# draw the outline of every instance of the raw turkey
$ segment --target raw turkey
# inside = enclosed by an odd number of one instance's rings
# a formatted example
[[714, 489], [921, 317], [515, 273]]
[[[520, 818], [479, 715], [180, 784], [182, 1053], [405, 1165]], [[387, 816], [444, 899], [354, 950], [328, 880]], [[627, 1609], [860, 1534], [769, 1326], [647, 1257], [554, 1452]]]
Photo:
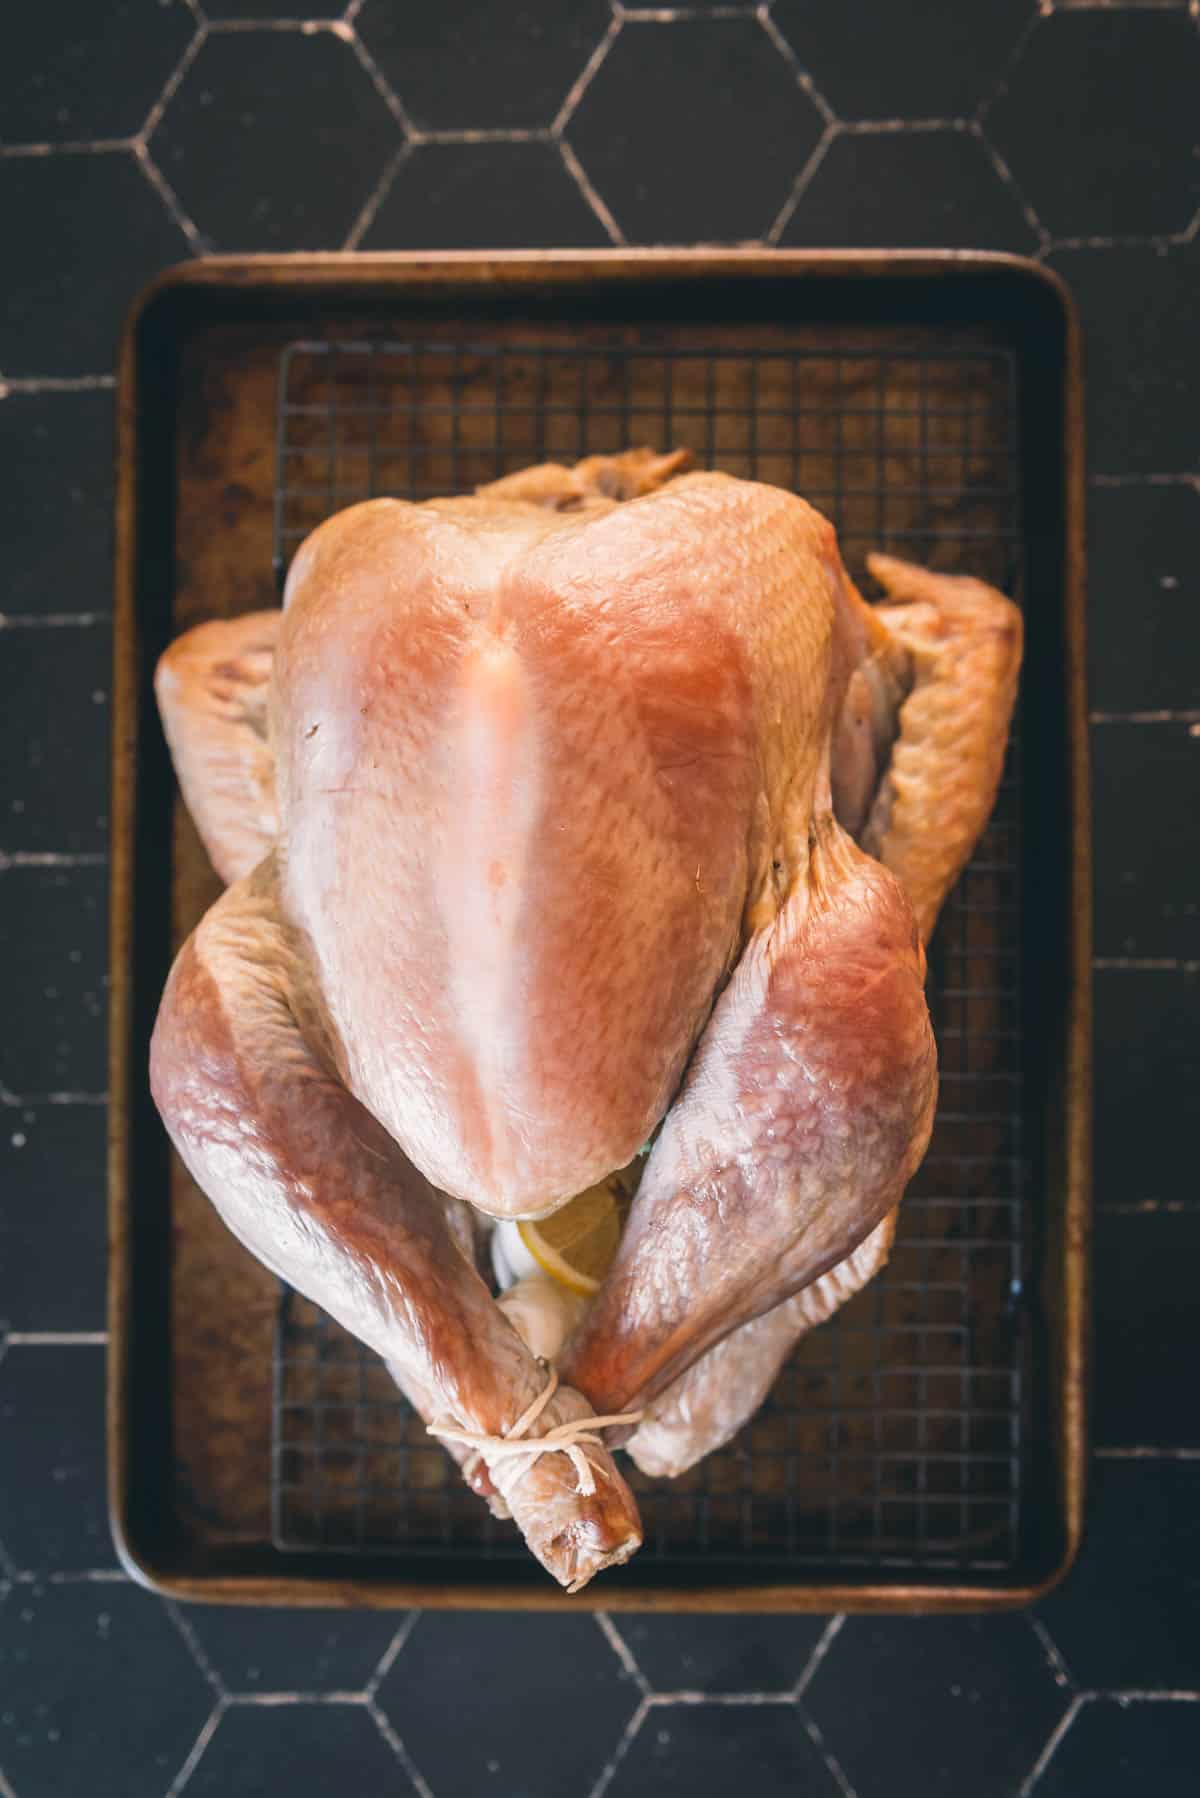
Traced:
[[[295, 555], [281, 611], [199, 626], [166, 652], [155, 684], [184, 795], [227, 890], [184, 946], [170, 975], [152, 1043], [152, 1090], [176, 1149], [233, 1231], [260, 1260], [376, 1350], [492, 1508], [512, 1514], [536, 1558], [570, 1590], [634, 1553], [642, 1539], [636, 1505], [610, 1451], [628, 1437], [644, 1466], [674, 1472], [725, 1439], [758, 1402], [795, 1335], [831, 1310], [884, 1259], [896, 1207], [928, 1141], [937, 1088], [921, 942], [987, 818], [1000, 774], [1020, 654], [1019, 614], [993, 589], [877, 556], [869, 565], [889, 599], [868, 607], [846, 575], [830, 523], [795, 495], [641, 451], [527, 470], [468, 496], [425, 503], [373, 500], [327, 520]], [[496, 1299], [478, 1269], [473, 1219], [542, 1218], [634, 1156], [655, 1136], [611, 1272], [551, 1366], [514, 1305]]]

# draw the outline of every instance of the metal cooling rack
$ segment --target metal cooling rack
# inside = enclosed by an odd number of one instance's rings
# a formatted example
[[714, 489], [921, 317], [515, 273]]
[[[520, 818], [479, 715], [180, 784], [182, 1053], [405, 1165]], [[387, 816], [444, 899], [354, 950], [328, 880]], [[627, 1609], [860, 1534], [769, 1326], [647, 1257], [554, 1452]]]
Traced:
[[[826, 1569], [1003, 1571], [1019, 1561], [1031, 1413], [1029, 1320], [1024, 1300], [1031, 1232], [1021, 1138], [1019, 723], [990, 829], [944, 910], [930, 953], [929, 998], [940, 1050], [942, 1092], [930, 1151], [903, 1204], [891, 1263], [870, 1288], [798, 1347], [763, 1409], [733, 1443], [675, 1482], [648, 1480], [624, 1460], [646, 1527], [645, 1556], [683, 1567], [779, 1558]], [[970, 348], [785, 350], [321, 341], [290, 344], [280, 369], [275, 553], [280, 581], [297, 542], [335, 509], [381, 493], [414, 499], [467, 489], [546, 457], [564, 460], [639, 444], [691, 446], [699, 463], [796, 489], [831, 516], [855, 577], [874, 547], [989, 580], [1019, 598], [1021, 538], [1015, 361], [1004, 351]], [[285, 1292], [276, 1329], [272, 1476], [273, 1538], [280, 1549], [520, 1560], [525, 1553], [511, 1524], [496, 1524], [401, 1397], [376, 1358], [306, 1301]]]

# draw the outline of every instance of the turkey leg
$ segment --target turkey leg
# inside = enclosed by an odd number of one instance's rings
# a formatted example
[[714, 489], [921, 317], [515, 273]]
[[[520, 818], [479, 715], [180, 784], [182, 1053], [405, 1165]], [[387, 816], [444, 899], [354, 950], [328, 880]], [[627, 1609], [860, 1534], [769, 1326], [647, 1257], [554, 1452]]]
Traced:
[[813, 1282], [848, 1256], [894, 1209], [927, 1144], [936, 1095], [936, 1058], [923, 991], [924, 959], [907, 902], [893, 877], [860, 851], [826, 810], [815, 813], [791, 889], [778, 915], [753, 935], [710, 1020], [682, 1088], [651, 1153], [613, 1267], [562, 1359], [563, 1373], [604, 1412], [648, 1406], [711, 1346]]
[[[917, 912], [924, 941], [928, 941], [942, 904], [987, 822], [1000, 780], [1021, 655], [1023, 621], [1013, 602], [979, 581], [937, 574], [887, 556], [872, 556], [868, 565], [892, 602], [868, 607], [854, 595], [861, 635], [859, 664], [851, 678], [835, 743], [842, 759], [834, 768], [834, 790], [841, 800], [842, 822], [897, 878]], [[644, 1472], [675, 1477], [729, 1440], [758, 1409], [797, 1341], [860, 1290], [885, 1265], [895, 1232], [894, 1214], [843, 1263], [772, 1312], [744, 1326], [703, 1357], [661, 1398], [630, 1441], [630, 1452]]]
[[[184, 947], [169, 979], [152, 1044], [151, 1077], [155, 1099], [179, 1154], [236, 1236], [272, 1271], [310, 1298], [398, 1369], [452, 1425], [502, 1439], [547, 1386], [547, 1374], [505, 1318], [454, 1237], [441, 1198], [335, 1076], [336, 1056], [293, 933], [280, 918], [274, 856], [219, 899]], [[563, 1586], [576, 1590], [603, 1568], [627, 1560], [642, 1539], [634, 1500], [605, 1448], [592, 1443], [586, 1450], [596, 1489], [581, 1494], [576, 1466], [562, 1451], [518, 1461], [482, 1450], [487, 1472], [538, 1559]], [[554, 1392], [530, 1431], [537, 1435], [593, 1414], [579, 1393], [564, 1385]]]
[[764, 1401], [782, 1367], [799, 1340], [830, 1317], [869, 1283], [886, 1263], [895, 1234], [897, 1214], [894, 1210], [838, 1265], [773, 1310], [744, 1325], [711, 1349], [670, 1387], [635, 1431], [627, 1446], [638, 1467], [648, 1475], [674, 1478], [731, 1440]]

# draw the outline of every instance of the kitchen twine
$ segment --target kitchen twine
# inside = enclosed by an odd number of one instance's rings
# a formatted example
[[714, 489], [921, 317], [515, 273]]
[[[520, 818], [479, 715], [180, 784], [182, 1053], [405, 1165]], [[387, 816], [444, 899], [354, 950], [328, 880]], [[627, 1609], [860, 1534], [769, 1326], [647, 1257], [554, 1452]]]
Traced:
[[555, 1452], [565, 1453], [575, 1469], [578, 1495], [591, 1496], [597, 1491], [595, 1473], [608, 1480], [609, 1472], [585, 1453], [586, 1446], [604, 1447], [603, 1438], [595, 1432], [610, 1427], [640, 1422], [643, 1411], [612, 1415], [582, 1417], [554, 1426], [542, 1436], [528, 1439], [526, 1432], [533, 1426], [557, 1390], [559, 1382], [557, 1372], [543, 1362], [548, 1377], [546, 1386], [502, 1436], [463, 1429], [451, 1423], [435, 1421], [427, 1426], [427, 1433], [441, 1440], [461, 1443], [475, 1450], [462, 1469], [468, 1479], [481, 1458], [493, 1469], [510, 1461], [525, 1461], [505, 1495], [506, 1499], [542, 1455]]

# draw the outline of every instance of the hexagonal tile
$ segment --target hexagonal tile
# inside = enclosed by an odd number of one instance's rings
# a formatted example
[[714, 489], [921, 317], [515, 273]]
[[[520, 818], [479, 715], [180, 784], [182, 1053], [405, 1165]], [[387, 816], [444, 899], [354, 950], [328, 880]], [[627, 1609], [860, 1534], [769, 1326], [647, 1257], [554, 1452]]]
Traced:
[[110, 599], [108, 571], [111, 533], [113, 443], [113, 395], [102, 391], [30, 394], [10, 392], [0, 400], [0, 458], [7, 475], [0, 487], [0, 539], [8, 547], [3, 612], [10, 614], [67, 613], [106, 610]]
[[21, 1798], [65, 1798], [65, 1794], [110, 1792], [125, 1798], [161, 1798], [191, 1748], [213, 1704], [213, 1696], [159, 1602], [127, 1583], [84, 1583], [16, 1587], [0, 1615], [0, 1763]]
[[418, 146], [401, 164], [360, 247], [377, 249], [418, 248], [423, 249], [601, 247], [610, 239], [569, 173], [555, 145], [543, 141], [507, 143], [437, 143]]
[[1078, 1562], [1063, 1584], [1038, 1609], [1076, 1681], [1083, 1687], [1193, 1690], [1200, 1686], [1200, 1633], [1195, 1626], [1200, 1610], [1200, 1462], [1098, 1459], [1093, 1464], [1085, 1536]]
[[836, 137], [824, 155], [781, 237], [784, 245], [840, 247], [936, 247], [992, 249], [1029, 252], [1037, 239], [1015, 194], [996, 171], [982, 143], [972, 134], [957, 130], [916, 131], [904, 130]]
[[859, 1798], [892, 1798], [898, 1767], [920, 1792], [1010, 1797], [1067, 1705], [1027, 1619], [1015, 1614], [988, 1617], [848, 1618], [806, 1690], [804, 1701]]
[[566, 137], [627, 238], [639, 241], [718, 241], [759, 238], [768, 230], [823, 130], [820, 114], [756, 18], [738, 17], [627, 22], [566, 126]]
[[1200, 536], [1200, 491], [1181, 483], [1094, 488], [1090, 496], [1088, 589], [1090, 700], [1097, 709], [1111, 711], [1191, 707], [1196, 701], [1195, 670], [1189, 657], [1178, 652], [1200, 611], [1200, 572], [1193, 549]]
[[[518, 1792], [525, 1798], [559, 1798], [566, 1792], [587, 1792], [600, 1773], [638, 1701], [638, 1692], [588, 1615], [478, 1613], [469, 1615], [423, 1614], [380, 1686], [378, 1700], [424, 1778], [437, 1793]], [[469, 1728], [446, 1727], [446, 1692], [461, 1693], [469, 1710]]]
[[1088, 1700], [1077, 1714], [1036, 1786], [1040, 1798], [1080, 1798], [1080, 1794], [1125, 1793], [1153, 1793], [1156, 1798], [1194, 1798], [1200, 1759], [1200, 1704], [1192, 1702], [1134, 1701], [1100, 1698]]
[[307, 33], [264, 30], [217, 34], [209, 38], [188, 69], [151, 140], [150, 151], [201, 233], [225, 250], [328, 249], [340, 246], [401, 140], [400, 128], [349, 44], [332, 31]]
[[10, 143], [57, 142], [129, 137], [137, 133], [196, 30], [195, 20], [184, 0], [111, 0], [99, 7], [90, 0], [47, 0], [24, 11], [18, 28], [6, 32], [4, 139]]
[[106, 1119], [103, 1106], [58, 1105], [0, 1111], [0, 1188], [8, 1202], [0, 1206], [0, 1316], [16, 1330], [96, 1330], [104, 1328], [106, 1239], [105, 1175]]
[[[106, 617], [88, 625], [51, 629], [23, 628], [6, 632], [4, 654], [9, 700], [0, 711], [0, 849], [12, 852], [98, 853], [107, 849], [109, 690], [111, 675], [111, 633]], [[63, 730], [63, 716], [71, 717], [71, 730]]]
[[235, 1706], [224, 1713], [186, 1786], [188, 1798], [254, 1798], [286, 1790], [290, 1798], [325, 1798], [348, 1790], [371, 1791], [393, 1798], [416, 1790], [367, 1710], [359, 1705], [299, 1703], [278, 1707]]
[[700, 1690], [711, 1692], [779, 1692], [793, 1688], [827, 1627], [828, 1619], [816, 1616], [774, 1617], [769, 1616], [634, 1614], [615, 1619], [615, 1625], [650, 1685], [659, 1691]]
[[5, 1477], [0, 1482], [0, 1536], [17, 1568], [34, 1572], [110, 1568], [116, 1561], [108, 1528], [105, 1497], [104, 1350], [94, 1345], [33, 1346], [10, 1343], [0, 1363], [0, 1428], [5, 1446]]
[[126, 308], [143, 285], [164, 266], [188, 257], [191, 249], [130, 152], [68, 153], [29, 158], [15, 157], [0, 159], [0, 235], [12, 268], [20, 270], [21, 304], [0, 314], [0, 371], [9, 376], [67, 376], [105, 374], [114, 366], [119, 332]]
[[[1200, 204], [1200, 40], [1187, 17], [1160, 12], [1119, 10], [1056, 15], [1042, 20], [1029, 39], [1004, 91], [987, 112], [985, 126], [1044, 225], [1056, 237], [1167, 233], [1184, 229]], [[1130, 79], [1130, 71], [1153, 68], [1154, 80]]]
[[810, 1737], [794, 1703], [760, 1705], [699, 1705], [655, 1707], [646, 1714], [607, 1791], [615, 1798], [642, 1798], [646, 1794], [677, 1794], [697, 1798], [740, 1791], [762, 1798], [832, 1798], [840, 1789]]
[[20, 1017], [21, 1029], [0, 1034], [0, 1083], [13, 1093], [103, 1092], [106, 1081], [106, 1030], [105, 1021], [107, 868], [95, 866], [68, 868], [35, 865], [0, 868], [0, 962], [5, 968], [5, 1001], [9, 1017]]
[[520, 7], [481, 7], [476, 0], [441, 0], [435, 9], [395, 5], [392, 0], [367, 0], [354, 24], [357, 32], [416, 125], [424, 129], [538, 129], [548, 127], [611, 22], [607, 0], [575, 0], [568, 6], [557, 0], [522, 0]]
[[[1101, 1447], [1146, 1445], [1200, 1448], [1200, 1415], [1195, 1400], [1195, 1367], [1198, 1337], [1196, 1270], [1200, 1265], [1200, 1204], [1183, 1209], [1143, 1214], [1100, 1212], [1094, 1228], [1095, 1394], [1092, 1416], [1093, 1441]], [[1189, 1100], [1200, 1088], [1180, 1070], [1173, 1080], [1180, 1108], [1186, 1113]], [[1193, 1160], [1179, 1165], [1194, 1169]]]
[[815, 5], [812, 0], [775, 0], [772, 16], [837, 116], [849, 120], [885, 118], [942, 119], [968, 116], [994, 84], [1034, 10], [1030, 0], [972, 0], [969, 6], [947, 6], [944, 0], [909, 0], [903, 5], [879, 5], [877, 0], [840, 0], [837, 5]]
[[1181, 472], [1200, 468], [1200, 434], [1196, 429], [1194, 364], [1195, 348], [1195, 295], [1200, 277], [1200, 239], [1186, 245], [1099, 247], [1057, 251], [1047, 261], [1064, 277], [1079, 303], [1087, 351], [1088, 454], [1092, 472], [1110, 474]]
[[1172, 969], [1098, 969], [1094, 976], [1096, 1063], [1095, 1118], [1095, 1188], [1097, 1204], [1146, 1201], [1177, 1202], [1197, 1195], [1180, 1172], [1193, 1166], [1195, 1133], [1185, 1096], [1200, 1091], [1200, 976]]
[[1092, 727], [1093, 792], [1103, 800], [1096, 808], [1094, 848], [1095, 951], [1098, 956], [1200, 959], [1200, 908], [1196, 903], [1194, 875], [1200, 860], [1200, 749], [1186, 722], [1112, 723]]
[[364, 1689], [404, 1620], [394, 1613], [321, 1609], [249, 1609], [241, 1607], [189, 1606], [183, 1617], [219, 1678], [229, 1692], [284, 1691], [290, 1692], [357, 1691]]

